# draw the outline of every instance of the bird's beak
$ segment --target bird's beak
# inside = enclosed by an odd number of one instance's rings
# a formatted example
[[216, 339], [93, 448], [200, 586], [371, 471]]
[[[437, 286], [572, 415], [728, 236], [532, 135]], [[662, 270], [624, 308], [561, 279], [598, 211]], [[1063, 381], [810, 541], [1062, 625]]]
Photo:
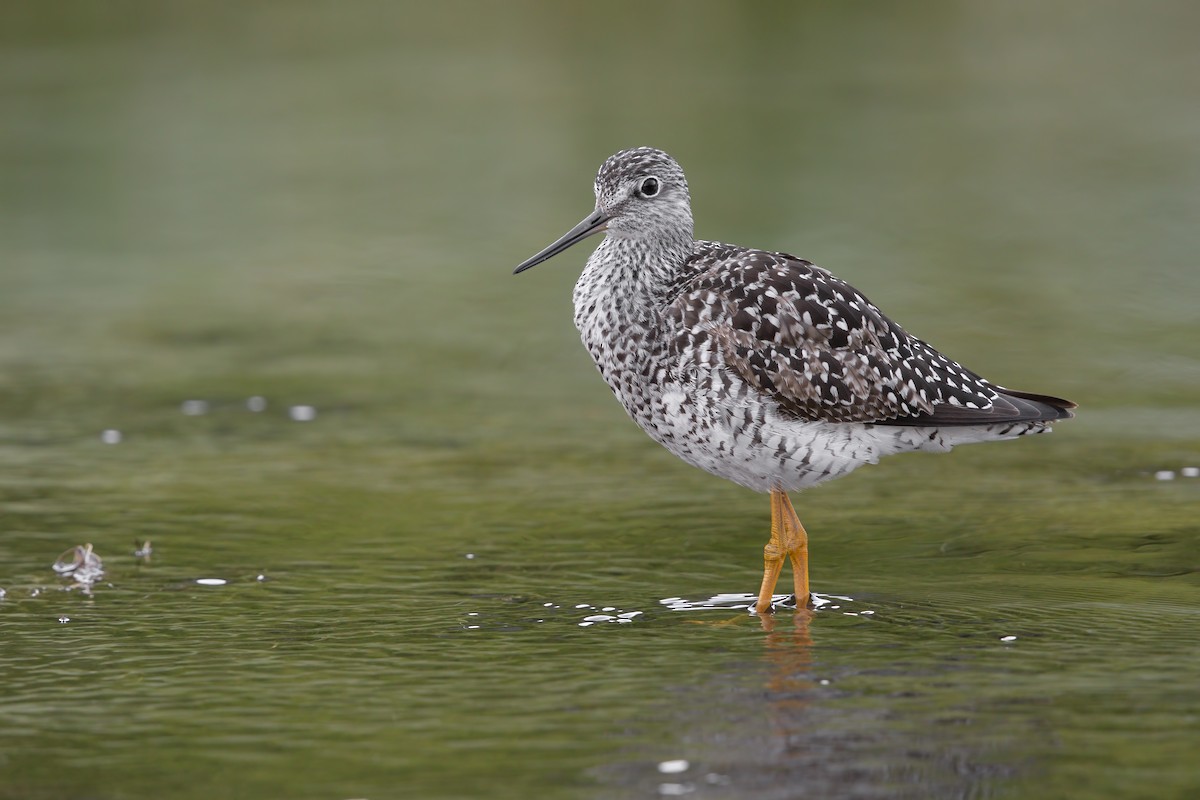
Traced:
[[593, 234], [606, 230], [606, 224], [611, 217], [598, 210], [591, 214], [553, 243], [516, 267], [513, 274], [517, 274], [542, 262], [547, 260]]

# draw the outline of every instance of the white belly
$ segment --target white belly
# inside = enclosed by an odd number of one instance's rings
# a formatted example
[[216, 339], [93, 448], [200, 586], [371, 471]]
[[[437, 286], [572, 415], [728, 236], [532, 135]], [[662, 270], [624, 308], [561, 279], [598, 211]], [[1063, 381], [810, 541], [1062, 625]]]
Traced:
[[[699, 402], [682, 386], [668, 386], [655, 401], [627, 408], [633, 418], [654, 439], [687, 463], [761, 493], [776, 487], [787, 491], [804, 489], [845, 475], [864, 465], [877, 463], [883, 456], [912, 451], [948, 452], [954, 445], [1010, 438], [1047, 430], [1040, 423], [1009, 426], [946, 428], [941, 429], [849, 423], [811, 422], [783, 416], [767, 400], [726, 407]], [[649, 409], [649, 414], [635, 413], [635, 409]]]

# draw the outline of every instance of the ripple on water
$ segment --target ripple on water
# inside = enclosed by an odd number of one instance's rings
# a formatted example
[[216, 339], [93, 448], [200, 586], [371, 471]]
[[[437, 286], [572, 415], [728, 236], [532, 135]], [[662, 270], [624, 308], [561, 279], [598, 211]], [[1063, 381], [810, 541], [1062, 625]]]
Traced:
[[[678, 597], [665, 598], [658, 602], [671, 611], [744, 610], [751, 612], [758, 595], [746, 593], [721, 593], [704, 600], [689, 600]], [[875, 614], [873, 610], [854, 609], [851, 605], [855, 602], [852, 597], [838, 595], [811, 593], [812, 609], [816, 611], [840, 611], [844, 614], [854, 616]], [[796, 595], [773, 595], [772, 608], [776, 610], [796, 609]]]
[[[616, 625], [629, 624], [646, 613], [640, 610], [628, 610], [612, 605], [599, 606], [587, 603], [563, 604], [551, 602], [541, 602], [532, 616], [521, 612], [519, 620], [511, 613], [486, 613], [482, 611], [471, 611], [466, 613], [467, 619], [462, 622], [461, 627], [467, 630], [515, 631], [547, 623], [568, 621], [576, 627], [589, 627], [608, 624]], [[525, 612], [529, 601], [521, 599], [507, 600]]]
[[[624, 625], [655, 618], [667, 618], [656, 612], [668, 612], [668, 617], [677, 612], [716, 611], [738, 611], [751, 613], [758, 595], [743, 593], [721, 593], [697, 601], [674, 596], [659, 600], [657, 609], [630, 610], [614, 605], [601, 605], [583, 602], [575, 603], [557, 603], [550, 601], [536, 601], [525, 598], [505, 598], [503, 606], [486, 610], [467, 611], [459, 626], [464, 630], [509, 631], [519, 631], [548, 623], [560, 625], [564, 623], [583, 628], [607, 625]], [[819, 612], [868, 617], [876, 613], [875, 609], [865, 608], [848, 596], [813, 593], [812, 609]], [[772, 608], [780, 611], [795, 610], [795, 595], [776, 595], [773, 599]]]

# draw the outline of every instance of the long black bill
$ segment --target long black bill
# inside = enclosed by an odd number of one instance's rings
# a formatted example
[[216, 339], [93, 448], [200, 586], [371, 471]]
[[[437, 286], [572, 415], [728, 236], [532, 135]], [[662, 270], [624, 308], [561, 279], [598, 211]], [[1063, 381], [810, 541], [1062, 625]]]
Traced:
[[517, 266], [513, 274], [517, 274], [547, 260], [586, 238], [604, 230], [609, 217], [596, 210], [556, 241], [538, 253]]

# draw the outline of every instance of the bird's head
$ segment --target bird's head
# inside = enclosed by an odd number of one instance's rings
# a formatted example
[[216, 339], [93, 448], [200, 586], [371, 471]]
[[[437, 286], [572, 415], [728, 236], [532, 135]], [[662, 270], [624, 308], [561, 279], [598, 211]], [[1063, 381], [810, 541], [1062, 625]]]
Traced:
[[594, 184], [596, 207], [592, 213], [558, 240], [518, 266], [513, 273], [519, 273], [554, 256], [595, 233], [607, 231], [610, 236], [651, 241], [692, 243], [693, 221], [687, 182], [681, 167], [669, 154], [655, 148], [640, 147], [621, 151], [608, 158], [599, 169]]

